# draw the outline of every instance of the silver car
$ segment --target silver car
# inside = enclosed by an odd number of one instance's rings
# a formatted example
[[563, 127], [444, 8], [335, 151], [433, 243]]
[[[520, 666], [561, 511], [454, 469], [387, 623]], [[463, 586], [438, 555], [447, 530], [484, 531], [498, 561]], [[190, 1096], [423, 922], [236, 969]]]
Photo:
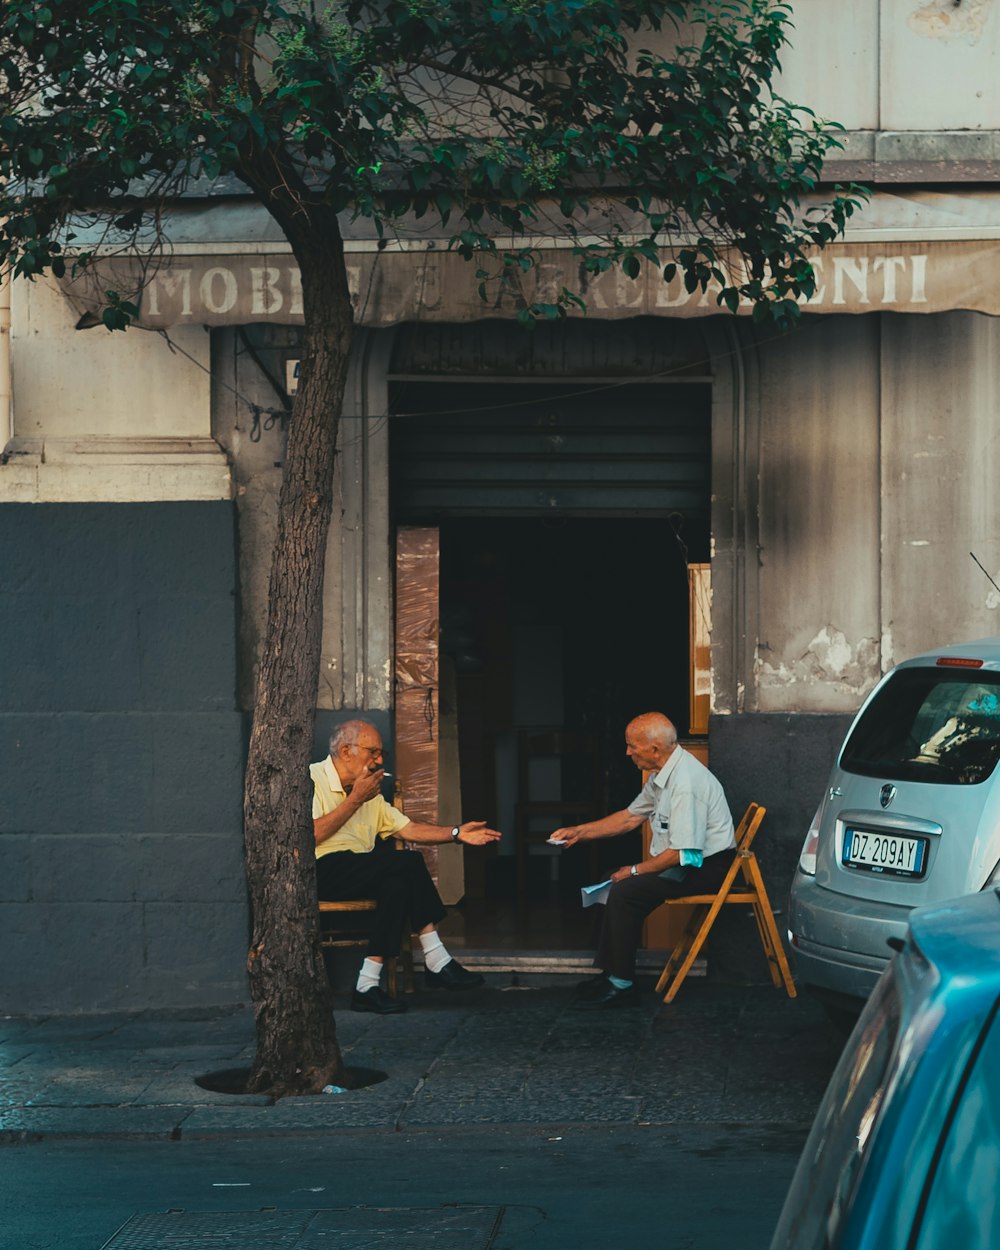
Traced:
[[789, 933], [796, 974], [800, 983], [819, 992], [834, 1009], [856, 1014], [886, 966], [891, 953], [888, 943], [902, 941], [911, 909], [979, 891], [1000, 881], [1000, 662], [1000, 638], [995, 637], [927, 653], [900, 664], [879, 683], [860, 710], [848, 734], [803, 847], [790, 898]]

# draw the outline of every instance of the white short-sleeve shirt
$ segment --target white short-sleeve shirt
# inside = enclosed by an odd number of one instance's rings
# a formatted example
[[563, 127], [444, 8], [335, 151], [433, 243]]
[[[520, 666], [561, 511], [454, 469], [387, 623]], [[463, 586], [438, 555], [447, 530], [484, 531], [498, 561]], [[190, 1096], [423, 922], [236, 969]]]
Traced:
[[733, 821], [721, 783], [703, 764], [678, 745], [661, 769], [646, 782], [641, 792], [628, 808], [630, 812], [650, 821], [652, 833], [650, 855], [654, 856], [667, 849], [700, 851], [705, 858], [735, 846]]

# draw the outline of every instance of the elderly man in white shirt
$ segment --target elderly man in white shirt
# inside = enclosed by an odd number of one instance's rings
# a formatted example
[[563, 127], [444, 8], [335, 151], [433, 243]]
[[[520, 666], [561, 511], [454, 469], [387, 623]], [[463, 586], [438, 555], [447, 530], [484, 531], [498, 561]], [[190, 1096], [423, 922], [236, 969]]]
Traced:
[[666, 899], [694, 893], [711, 893], [718, 889], [730, 868], [735, 852], [734, 823], [720, 782], [697, 759], [679, 745], [675, 728], [666, 716], [652, 711], [635, 718], [626, 728], [626, 753], [640, 771], [652, 773], [638, 797], [626, 808], [598, 820], [555, 830], [551, 840], [567, 846], [583, 841], [614, 837], [635, 829], [649, 818], [652, 831], [649, 859], [621, 867], [612, 874], [594, 966], [601, 972], [580, 987], [577, 1007], [588, 1011], [638, 1003], [638, 992], [634, 983], [635, 960], [645, 918]]

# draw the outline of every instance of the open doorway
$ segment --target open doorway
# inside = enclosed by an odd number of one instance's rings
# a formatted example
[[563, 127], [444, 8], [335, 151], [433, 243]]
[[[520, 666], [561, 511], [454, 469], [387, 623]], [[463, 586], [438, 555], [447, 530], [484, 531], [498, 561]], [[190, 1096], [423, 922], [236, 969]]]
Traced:
[[[593, 756], [593, 816], [627, 805], [642, 783], [624, 752], [624, 725], [639, 712], [662, 709], [686, 735], [691, 691], [688, 566], [709, 561], [711, 383], [693, 372], [647, 379], [505, 375], [484, 370], [436, 377], [414, 373], [417, 360], [390, 383], [390, 509], [395, 527], [431, 527], [439, 541], [440, 690], [442, 730], [449, 715], [457, 738], [462, 814], [487, 819], [506, 835], [499, 849], [464, 857], [464, 897], [456, 919], [467, 947], [564, 952], [592, 947], [591, 912], [581, 908], [579, 888], [602, 870], [641, 858], [640, 834], [560, 852], [533, 835], [523, 858], [517, 805], [536, 784], [539, 798], [577, 797], [580, 765], [561, 760], [524, 764], [526, 731], [539, 728], [582, 738]], [[548, 831], [577, 819], [552, 815]], [[530, 824], [532, 835], [545, 832], [544, 814]], [[601, 342], [592, 335], [583, 346], [597, 352]]]
[[[669, 712], [685, 735], [689, 697], [687, 574], [686, 554], [669, 518], [462, 518], [441, 524], [441, 668], [450, 668], [458, 730], [463, 812], [484, 814], [506, 834], [497, 854], [466, 857], [465, 939], [472, 946], [507, 945], [532, 949], [573, 949], [590, 946], [590, 914], [581, 909], [579, 889], [596, 872], [640, 857], [639, 833], [562, 853], [533, 838], [519, 881], [516, 808], [524, 787], [525, 762], [520, 756], [529, 730], [548, 726], [590, 739], [597, 766], [595, 815], [625, 806], [638, 791], [640, 779], [624, 753], [623, 730], [630, 717], [652, 708]], [[568, 792], [586, 794], [582, 778], [561, 779]], [[532, 780], [532, 796], [545, 793], [546, 779], [542, 771]]]

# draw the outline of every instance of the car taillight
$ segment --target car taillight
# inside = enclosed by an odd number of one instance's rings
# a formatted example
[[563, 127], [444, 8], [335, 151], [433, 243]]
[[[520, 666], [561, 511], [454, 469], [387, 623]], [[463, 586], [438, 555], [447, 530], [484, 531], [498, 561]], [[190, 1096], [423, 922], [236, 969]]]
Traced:
[[817, 810], [806, 836], [799, 859], [799, 870], [808, 875], [815, 875], [816, 869], [820, 825], [823, 803], [821, 803]]

